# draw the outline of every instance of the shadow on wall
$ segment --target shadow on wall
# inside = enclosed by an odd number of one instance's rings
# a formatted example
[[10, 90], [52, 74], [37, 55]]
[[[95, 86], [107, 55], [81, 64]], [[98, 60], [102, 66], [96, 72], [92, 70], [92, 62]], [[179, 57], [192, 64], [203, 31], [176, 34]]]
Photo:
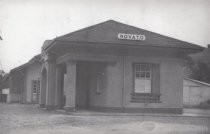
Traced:
[[198, 105], [184, 105], [185, 108], [193, 108], [206, 109], [210, 109], [210, 98], [209, 100], [202, 102]]

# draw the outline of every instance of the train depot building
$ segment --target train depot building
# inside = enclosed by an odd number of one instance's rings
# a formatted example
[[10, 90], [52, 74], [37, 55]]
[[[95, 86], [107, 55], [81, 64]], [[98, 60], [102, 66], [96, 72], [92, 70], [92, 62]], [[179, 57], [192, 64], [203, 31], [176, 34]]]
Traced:
[[50, 110], [55, 109], [64, 109], [67, 111], [76, 111], [81, 109], [103, 111], [130, 112], [175, 113], [182, 113], [183, 109], [183, 67], [187, 59], [189, 54], [201, 52], [204, 48], [197, 45], [178, 40], [148, 31], [111, 20], [82, 29], [56, 38], [52, 40], [45, 41], [42, 48], [41, 59], [42, 63], [40, 71], [40, 83], [39, 102], [40, 106]]
[[35, 56], [26, 63], [22, 65], [11, 70], [9, 74], [9, 92], [7, 96], [8, 102], [18, 102], [22, 103], [35, 104], [39, 102], [40, 83], [40, 72], [42, 64], [41, 60], [41, 56], [40, 54]]

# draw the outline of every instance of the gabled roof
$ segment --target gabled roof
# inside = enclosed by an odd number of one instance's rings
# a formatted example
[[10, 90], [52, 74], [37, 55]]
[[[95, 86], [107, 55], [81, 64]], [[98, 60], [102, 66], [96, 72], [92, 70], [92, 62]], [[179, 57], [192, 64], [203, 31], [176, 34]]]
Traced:
[[35, 62], [40, 62], [41, 60], [41, 54], [39, 54], [35, 56], [26, 63], [11, 70], [10, 73], [14, 72], [18, 70], [21, 70], [25, 68], [29, 65], [33, 64]]
[[185, 80], [188, 80], [193, 82], [198, 83], [202, 85], [204, 85], [210, 87], [210, 84], [205, 82], [200, 81], [188, 78], [185, 78]]
[[[53, 42], [59, 41], [76, 42], [80, 42], [101, 43], [107, 43], [123, 45], [131, 45], [155, 47], [166, 47], [179, 48], [188, 49], [203, 50], [204, 48], [200, 46], [190, 43], [182, 41], [172, 38], [155, 33], [132, 26], [118, 22], [111, 20], [91, 26], [74, 32], [55, 38], [54, 40], [46, 45], [43, 46], [43, 49], [46, 49], [53, 44]], [[132, 34], [136, 34], [145, 35], [146, 39], [143, 41], [128, 40], [124, 40], [118, 39], [118, 33]]]

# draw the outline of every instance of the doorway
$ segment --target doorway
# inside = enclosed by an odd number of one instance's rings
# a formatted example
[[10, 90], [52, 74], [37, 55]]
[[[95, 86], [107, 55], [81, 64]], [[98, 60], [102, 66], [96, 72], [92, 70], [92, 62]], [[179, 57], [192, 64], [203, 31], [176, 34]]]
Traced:
[[77, 62], [76, 77], [76, 109], [88, 109], [92, 106], [100, 105], [103, 106], [103, 102], [102, 104], [103, 99], [100, 97], [104, 95], [104, 94], [106, 79], [105, 75], [106, 73], [106, 63], [104, 62], [83, 61], [79, 61]]

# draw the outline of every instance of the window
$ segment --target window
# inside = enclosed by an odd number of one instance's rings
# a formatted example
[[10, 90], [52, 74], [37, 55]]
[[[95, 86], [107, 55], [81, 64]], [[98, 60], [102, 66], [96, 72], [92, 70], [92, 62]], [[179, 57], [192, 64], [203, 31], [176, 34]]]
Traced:
[[134, 91], [136, 93], [151, 93], [151, 89], [152, 73], [152, 66], [149, 64], [135, 64], [134, 68], [135, 70], [135, 82], [134, 80], [135, 84]]
[[131, 102], [148, 103], [160, 103], [160, 69], [159, 64], [138, 63], [134, 63], [133, 66], [133, 79], [134, 83], [133, 88], [134, 88], [132, 93], [131, 94]]

